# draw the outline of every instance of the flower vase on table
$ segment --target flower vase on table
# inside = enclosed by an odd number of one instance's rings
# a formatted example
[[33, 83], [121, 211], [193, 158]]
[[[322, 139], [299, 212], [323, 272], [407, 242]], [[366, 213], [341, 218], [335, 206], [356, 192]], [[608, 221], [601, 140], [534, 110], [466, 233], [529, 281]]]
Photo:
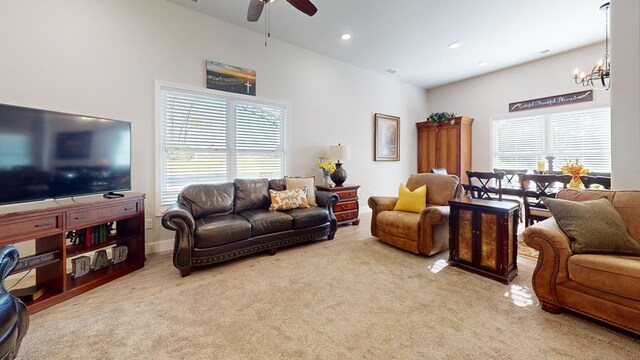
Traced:
[[578, 159], [576, 159], [575, 162], [568, 161], [562, 168], [563, 174], [568, 174], [573, 177], [567, 187], [577, 189], [583, 187], [583, 184], [580, 178], [581, 175], [586, 175], [590, 169], [584, 168], [583, 164], [580, 163]]
[[321, 169], [323, 172], [324, 184], [327, 186], [331, 187], [332, 185], [330, 181], [330, 175], [335, 171], [336, 167], [336, 165], [330, 160], [324, 160], [327, 158], [323, 157], [319, 157], [319, 161], [317, 164], [317, 168]]

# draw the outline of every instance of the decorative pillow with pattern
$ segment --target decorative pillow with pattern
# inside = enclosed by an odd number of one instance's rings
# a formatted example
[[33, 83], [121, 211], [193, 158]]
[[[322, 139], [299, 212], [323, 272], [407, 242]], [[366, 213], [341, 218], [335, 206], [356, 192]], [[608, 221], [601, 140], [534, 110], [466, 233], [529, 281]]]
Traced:
[[307, 193], [308, 191], [306, 185], [301, 188], [290, 190], [278, 191], [270, 190], [271, 204], [269, 209], [270, 211], [283, 210], [287, 210], [299, 208], [308, 208], [309, 204], [307, 198]]

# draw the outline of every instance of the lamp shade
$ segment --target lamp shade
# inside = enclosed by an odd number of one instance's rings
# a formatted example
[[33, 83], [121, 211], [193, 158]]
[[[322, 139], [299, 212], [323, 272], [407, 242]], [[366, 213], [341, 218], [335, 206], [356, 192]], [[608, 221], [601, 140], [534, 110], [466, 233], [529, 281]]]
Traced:
[[341, 161], [350, 160], [350, 149], [348, 146], [344, 146], [340, 144], [332, 146], [330, 146], [329, 145], [328, 156], [330, 160]]

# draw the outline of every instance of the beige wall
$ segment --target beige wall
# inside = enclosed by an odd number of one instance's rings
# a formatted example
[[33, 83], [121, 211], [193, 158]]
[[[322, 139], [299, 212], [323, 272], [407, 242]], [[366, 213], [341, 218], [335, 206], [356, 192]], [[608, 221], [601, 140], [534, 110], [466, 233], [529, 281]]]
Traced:
[[[372, 194], [394, 194], [398, 184], [416, 170], [416, 140], [414, 123], [423, 119], [427, 113], [425, 90], [272, 39], [265, 49], [263, 36], [162, 0], [111, 0], [97, 1], [75, 0], [0, 1], [0, 80], [0, 103], [4, 103], [132, 121], [133, 135], [133, 191], [147, 193], [147, 218], [154, 218], [154, 230], [148, 232], [147, 244], [170, 238], [172, 233], [160, 231], [160, 222], [155, 217], [155, 183], [156, 177], [154, 80], [159, 80], [186, 85], [205, 87], [205, 59], [213, 60], [257, 70], [257, 96], [290, 102], [291, 106], [292, 154], [291, 175], [322, 175], [313, 165], [326, 146], [340, 142], [351, 147], [351, 161], [344, 163], [351, 183], [362, 184], [361, 205], [366, 210], [366, 199]], [[401, 162], [373, 162], [373, 116], [375, 112], [401, 116]]]
[[612, 69], [611, 90], [612, 118], [612, 184], [614, 188], [640, 189], [640, 0], [613, 0], [611, 7], [611, 65]]
[[594, 91], [594, 100], [590, 103], [556, 107], [545, 110], [535, 110], [508, 114], [508, 103], [579, 91], [583, 88], [575, 84], [572, 78], [574, 68], [579, 67], [585, 69], [594, 65], [604, 52], [604, 43], [582, 48], [470, 79], [428, 90], [428, 101], [429, 111], [436, 112], [446, 111], [474, 118], [472, 141], [472, 168], [479, 171], [490, 171], [492, 166], [491, 161], [491, 119], [569, 109], [581, 108], [587, 106], [609, 106], [609, 92], [601, 90]]

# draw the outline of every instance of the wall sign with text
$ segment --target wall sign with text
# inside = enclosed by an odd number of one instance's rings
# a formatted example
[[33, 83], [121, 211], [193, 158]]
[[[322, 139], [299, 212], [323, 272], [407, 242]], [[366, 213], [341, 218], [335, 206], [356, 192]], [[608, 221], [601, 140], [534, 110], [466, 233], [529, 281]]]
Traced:
[[586, 90], [578, 92], [560, 95], [511, 103], [509, 105], [509, 112], [513, 112], [537, 109], [562, 105], [573, 104], [582, 102], [593, 101], [593, 90]]

